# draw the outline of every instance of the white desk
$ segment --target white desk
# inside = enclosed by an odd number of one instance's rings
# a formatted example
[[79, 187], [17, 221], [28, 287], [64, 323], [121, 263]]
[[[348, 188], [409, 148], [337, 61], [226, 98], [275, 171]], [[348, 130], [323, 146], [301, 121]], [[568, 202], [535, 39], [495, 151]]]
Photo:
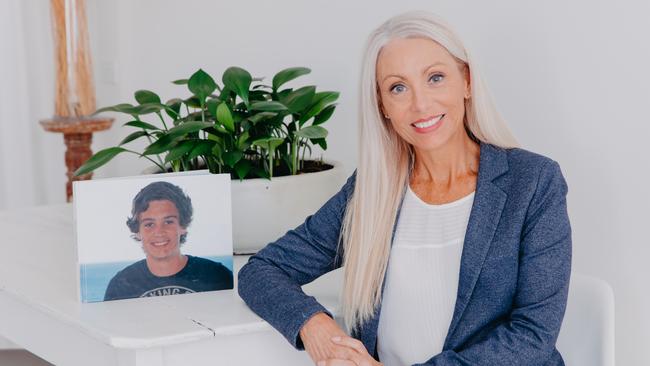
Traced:
[[[136, 365], [140, 366], [213, 365], [312, 365], [307, 353], [295, 351], [283, 337], [247, 308], [234, 290], [87, 304], [81, 304], [76, 297], [75, 249], [71, 205], [61, 205], [0, 212], [0, 335], [55, 365]], [[305, 287], [306, 292], [316, 297], [329, 310], [336, 314], [341, 273], [336, 271]], [[234, 263], [236, 273], [247, 258], [236, 257]]]

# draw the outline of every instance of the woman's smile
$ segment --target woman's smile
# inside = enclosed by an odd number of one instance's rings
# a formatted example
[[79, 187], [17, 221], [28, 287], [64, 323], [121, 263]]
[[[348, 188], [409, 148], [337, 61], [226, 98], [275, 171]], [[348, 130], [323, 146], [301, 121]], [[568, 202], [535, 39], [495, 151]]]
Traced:
[[411, 124], [415, 129], [419, 133], [427, 133], [436, 130], [443, 122], [442, 120], [445, 115], [441, 113], [440, 115], [429, 117], [424, 119], [420, 119], [415, 122]]

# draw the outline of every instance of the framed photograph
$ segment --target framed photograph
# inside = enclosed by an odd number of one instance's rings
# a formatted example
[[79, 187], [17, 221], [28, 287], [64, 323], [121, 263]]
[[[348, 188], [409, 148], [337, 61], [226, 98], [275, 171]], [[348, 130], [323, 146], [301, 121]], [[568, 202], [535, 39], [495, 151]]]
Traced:
[[82, 302], [93, 302], [233, 289], [233, 256], [230, 176], [226, 174], [210, 174], [206, 172], [160, 174], [73, 182], [74, 206], [79, 272], [79, 295]]

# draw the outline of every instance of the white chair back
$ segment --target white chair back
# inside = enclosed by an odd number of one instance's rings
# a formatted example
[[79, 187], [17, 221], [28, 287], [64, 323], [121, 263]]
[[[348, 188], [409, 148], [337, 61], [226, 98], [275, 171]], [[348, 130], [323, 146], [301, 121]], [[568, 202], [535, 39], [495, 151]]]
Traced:
[[614, 295], [611, 287], [603, 280], [593, 277], [572, 273], [566, 312], [557, 343], [557, 347], [567, 366], [615, 366], [614, 353], [615, 343], [614, 316]]

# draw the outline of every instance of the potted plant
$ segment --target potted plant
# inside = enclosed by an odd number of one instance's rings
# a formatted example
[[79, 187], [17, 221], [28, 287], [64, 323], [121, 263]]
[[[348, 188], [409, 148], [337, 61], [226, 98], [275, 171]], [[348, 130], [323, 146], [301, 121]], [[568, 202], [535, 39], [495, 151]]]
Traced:
[[[200, 69], [189, 78], [173, 81], [178, 85], [186, 85], [191, 94], [188, 98], [173, 98], [163, 103], [157, 94], [148, 90], [139, 90], [134, 93], [136, 104], [125, 103], [99, 109], [96, 113], [109, 111], [126, 114], [132, 119], [123, 125], [136, 129], [115, 146], [99, 151], [77, 170], [76, 175], [86, 174], [102, 166], [121, 153], [130, 153], [149, 160], [158, 172], [206, 169], [213, 173], [229, 173], [233, 179], [233, 232], [236, 252], [252, 252], [298, 224], [325, 202], [339, 187], [344, 177], [340, 165], [309, 159], [315, 144], [327, 150], [327, 130], [322, 126], [333, 114], [339, 94], [333, 91], [317, 91], [313, 85], [296, 88], [282, 88], [286, 83], [310, 72], [308, 68], [298, 67], [282, 70], [274, 76], [270, 85], [265, 84], [263, 79], [253, 78], [249, 72], [239, 67], [230, 67], [223, 73], [221, 86], [206, 72]], [[145, 138], [148, 144], [141, 152], [126, 148], [131, 142]], [[315, 174], [301, 174], [306, 172], [319, 172]]]

